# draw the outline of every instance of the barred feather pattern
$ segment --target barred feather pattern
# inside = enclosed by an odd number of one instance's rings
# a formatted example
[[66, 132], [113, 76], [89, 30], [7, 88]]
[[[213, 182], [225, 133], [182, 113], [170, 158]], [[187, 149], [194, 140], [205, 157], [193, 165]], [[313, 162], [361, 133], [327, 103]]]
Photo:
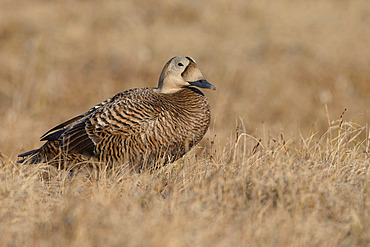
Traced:
[[109, 165], [127, 163], [136, 170], [157, 168], [180, 158], [200, 141], [206, 133], [210, 123], [210, 108], [207, 99], [201, 91], [193, 87], [186, 87], [177, 92], [169, 94], [165, 94], [154, 91], [153, 88], [138, 88], [125, 91], [95, 106], [85, 113], [57, 126], [46, 133], [41, 140], [48, 141], [40, 148], [19, 156], [25, 158], [20, 162], [38, 163], [47, 161], [61, 164], [67, 164], [71, 162], [84, 162], [93, 160], [103, 162]]

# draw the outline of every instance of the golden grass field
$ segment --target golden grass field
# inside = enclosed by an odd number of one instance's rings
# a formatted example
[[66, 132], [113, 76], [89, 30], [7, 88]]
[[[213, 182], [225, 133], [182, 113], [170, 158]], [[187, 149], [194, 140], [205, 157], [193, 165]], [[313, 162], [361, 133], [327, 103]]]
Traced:
[[[368, 0], [276, 1], [155, 1], [150, 0], [132, 1], [49, 1], [1, 0], [0, 8], [0, 246], [370, 246], [370, 194], [369, 190], [370, 134], [370, 6]], [[156, 86], [163, 65], [176, 54], [194, 57], [207, 80], [217, 87], [216, 91], [203, 91], [209, 99], [212, 109], [212, 124], [203, 141], [182, 159], [155, 172], [134, 173], [120, 167], [105, 171], [104, 166], [84, 169], [69, 179], [67, 171], [51, 169], [47, 164], [28, 166], [16, 163], [18, 153], [40, 147], [39, 137], [52, 127], [79, 114], [116, 93], [135, 87]]]

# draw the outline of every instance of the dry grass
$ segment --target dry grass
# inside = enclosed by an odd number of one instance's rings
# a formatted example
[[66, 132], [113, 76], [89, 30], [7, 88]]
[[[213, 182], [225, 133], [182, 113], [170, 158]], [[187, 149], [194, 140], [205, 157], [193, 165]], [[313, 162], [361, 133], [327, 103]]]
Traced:
[[370, 240], [370, 207], [368, 181], [370, 176], [369, 155], [364, 152], [369, 149], [369, 142], [355, 137], [367, 129], [342, 121], [342, 127], [332, 126], [324, 136], [318, 137], [313, 136], [295, 140], [273, 139], [258, 141], [243, 133], [230, 146], [220, 150], [213, 148], [211, 156], [206, 153], [196, 157], [190, 154], [185, 158], [154, 173], [135, 174], [119, 168], [107, 171], [103, 169], [82, 170], [70, 179], [66, 171], [51, 172], [48, 180], [39, 178], [41, 171], [48, 171], [48, 166], [27, 167], [5, 160], [1, 167], [1, 244], [12, 246], [149, 246], [351, 246], [366, 246]]
[[[370, 241], [369, 162], [370, 48], [370, 7], [367, 0], [341, 1], [334, 0], [318, 1], [214, 1], [210, 4], [194, 1], [38, 1], [2, 0], [0, 6], [0, 158], [0, 246], [337, 246], [367, 246]], [[217, 87], [217, 92], [205, 92], [211, 103], [213, 119], [212, 127], [203, 142], [181, 160], [154, 173], [134, 174], [118, 167], [110, 172], [100, 168], [84, 169], [69, 179], [68, 172], [51, 170], [47, 165], [23, 166], [15, 163], [17, 154], [39, 146], [38, 138], [47, 130], [64, 120], [83, 112], [93, 105], [120, 91], [133, 87], [154, 86], [164, 63], [174, 55], [189, 55], [195, 58], [207, 79]]]

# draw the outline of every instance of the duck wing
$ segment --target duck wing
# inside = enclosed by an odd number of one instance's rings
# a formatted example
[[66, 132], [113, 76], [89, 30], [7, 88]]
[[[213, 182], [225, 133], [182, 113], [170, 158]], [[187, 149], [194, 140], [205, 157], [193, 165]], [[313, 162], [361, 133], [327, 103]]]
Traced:
[[109, 99], [95, 106], [85, 113], [77, 116], [53, 128], [44, 134], [41, 138], [42, 141], [53, 141], [58, 140], [61, 148], [64, 152], [69, 152], [82, 154], [88, 156], [96, 156], [95, 151], [95, 147], [104, 139], [108, 140], [115, 135], [124, 135], [128, 136], [138, 130], [149, 121], [158, 117], [160, 110], [154, 105], [149, 103], [148, 96], [149, 91], [147, 87], [142, 89], [133, 89], [120, 93]]

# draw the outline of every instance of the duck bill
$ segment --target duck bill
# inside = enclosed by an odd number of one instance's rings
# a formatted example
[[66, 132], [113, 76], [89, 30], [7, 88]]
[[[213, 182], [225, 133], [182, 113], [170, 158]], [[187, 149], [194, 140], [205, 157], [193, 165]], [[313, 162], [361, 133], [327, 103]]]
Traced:
[[195, 86], [201, 88], [205, 88], [213, 90], [217, 90], [215, 89], [217, 88], [206, 80], [197, 80], [199, 81], [189, 82], [190, 85]]

